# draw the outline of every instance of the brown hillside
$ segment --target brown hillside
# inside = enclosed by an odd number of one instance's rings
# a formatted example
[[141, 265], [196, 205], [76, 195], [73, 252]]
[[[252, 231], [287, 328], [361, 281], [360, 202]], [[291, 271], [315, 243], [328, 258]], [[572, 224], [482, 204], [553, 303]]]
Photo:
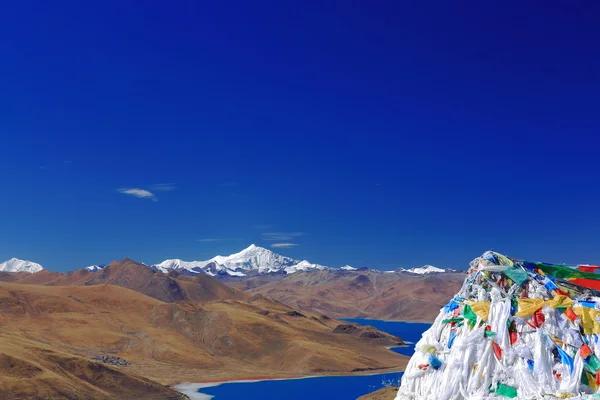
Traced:
[[[386, 334], [371, 334], [369, 328], [358, 327], [359, 334], [334, 333], [340, 322], [310, 313], [301, 313], [274, 301], [257, 296], [250, 301], [233, 299], [215, 302], [195, 303], [187, 302], [167, 303], [124, 288], [110, 285], [78, 286], [49, 286], [0, 283], [0, 355], [5, 365], [15, 365], [13, 374], [0, 373], [0, 398], [8, 398], [11, 393], [35, 393], [42, 398], [59, 398], [67, 392], [75, 398], [128, 398], [129, 394], [139, 390], [140, 398], [169, 398], [174, 394], [168, 389], [143, 379], [150, 379], [164, 384], [256, 375], [283, 376], [325, 373], [341, 373], [403, 367], [407, 359], [382, 347], [397, 343], [399, 339]], [[119, 357], [130, 363], [117, 369], [90, 361], [93, 357], [106, 355]], [[146, 385], [147, 389], [141, 390], [135, 385]]]
[[361, 396], [356, 400], [394, 400], [397, 394], [398, 390], [398, 386], [389, 386], [378, 390], [372, 393]]
[[334, 318], [351, 317], [364, 317], [380, 319], [420, 321], [433, 321], [441, 308], [461, 287], [464, 277], [462, 273], [453, 273], [429, 275], [416, 275], [404, 273], [384, 273], [372, 270], [347, 272], [337, 271], [302, 272], [266, 279], [261, 277], [232, 281], [229, 284], [244, 290], [251, 294], [263, 294], [294, 308], [324, 314]]
[[10, 272], [0, 271], [0, 282], [15, 282], [20, 280], [31, 274], [26, 272]]
[[108, 284], [128, 288], [165, 302], [196, 301], [207, 301], [227, 299], [242, 299], [246, 297], [244, 293], [228, 286], [207, 275], [203, 274], [193, 277], [180, 276], [176, 273], [166, 274], [155, 271], [142, 264], [126, 258], [121, 261], [114, 261], [100, 271], [92, 272], [84, 269], [66, 273], [51, 272], [46, 270], [26, 276], [16, 281], [17, 283], [53, 286], [84, 286]]

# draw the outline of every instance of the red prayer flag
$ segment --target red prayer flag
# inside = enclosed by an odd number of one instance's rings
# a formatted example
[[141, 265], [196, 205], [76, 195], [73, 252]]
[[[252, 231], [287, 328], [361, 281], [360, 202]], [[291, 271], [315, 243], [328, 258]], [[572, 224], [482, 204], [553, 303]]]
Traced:
[[592, 279], [580, 278], [576, 278], [578, 279], [569, 280], [572, 282], [577, 285], [582, 286], [588, 288], [600, 290], [600, 280]]
[[596, 269], [600, 268], [600, 266], [592, 265], [580, 265], [577, 269], [580, 271], [591, 273], [594, 273]]
[[580, 354], [583, 359], [585, 359], [590, 355], [592, 354], [592, 351], [587, 344], [584, 343], [580, 350]]
[[493, 342], [493, 347], [494, 353], [495, 355], [498, 360], [501, 360], [503, 352], [502, 348], [495, 342]]
[[510, 344], [513, 345], [518, 339], [518, 334], [515, 332], [511, 331], [509, 335], [510, 337]]
[[534, 326], [536, 327], [540, 327], [545, 321], [545, 316], [544, 316], [541, 308], [540, 308], [533, 313], [532, 320]]
[[600, 386], [600, 370], [597, 370], [595, 376], [595, 380], [596, 384], [599, 384]]
[[564, 313], [567, 318], [573, 322], [577, 319], [577, 315], [575, 313], [572, 309], [568, 308], [569, 309], [566, 309]]

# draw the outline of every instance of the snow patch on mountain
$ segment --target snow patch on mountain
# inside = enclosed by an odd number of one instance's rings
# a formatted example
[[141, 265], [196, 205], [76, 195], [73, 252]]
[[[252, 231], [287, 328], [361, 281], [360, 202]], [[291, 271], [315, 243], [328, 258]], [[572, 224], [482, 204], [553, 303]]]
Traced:
[[409, 272], [410, 273], [423, 275], [426, 274], [438, 273], [451, 272], [451, 270], [447, 270], [435, 267], [431, 265], [426, 265], [422, 267], [409, 269], [405, 270], [405, 272]]
[[340, 270], [349, 271], [355, 271], [358, 269], [349, 265], [344, 265], [346, 266], [340, 267]]
[[178, 271], [182, 271], [184, 270], [193, 273], [201, 273], [203, 268], [210, 262], [206, 261], [194, 261], [188, 262], [178, 259], [170, 259], [162, 262], [158, 264], [151, 266], [155, 269], [161, 272], [166, 273], [173, 270]]
[[318, 264], [314, 264], [307, 261], [308, 260], [303, 260], [295, 265], [288, 267], [287, 266], [284, 270], [289, 274], [294, 273], [300, 271], [304, 271], [325, 270], [329, 268]]
[[39, 264], [30, 261], [17, 259], [18, 258], [13, 258], [0, 264], [0, 271], [9, 272], [22, 272], [35, 273], [43, 270], [44, 268]]
[[100, 264], [98, 265], [94, 265], [86, 267], [85, 269], [91, 272], [96, 272], [100, 270], [101, 270], [107, 266], [104, 264]]

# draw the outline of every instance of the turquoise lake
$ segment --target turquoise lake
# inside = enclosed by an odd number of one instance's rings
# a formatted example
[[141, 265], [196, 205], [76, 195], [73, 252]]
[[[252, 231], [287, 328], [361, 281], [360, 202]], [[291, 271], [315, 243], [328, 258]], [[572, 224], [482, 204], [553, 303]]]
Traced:
[[[364, 376], [321, 377], [300, 379], [263, 381], [250, 383], [228, 383], [213, 387], [199, 389], [201, 393], [212, 396], [216, 400], [245, 399], [278, 400], [354, 400], [358, 397], [381, 388], [385, 382], [393, 381], [396, 385], [402, 373], [389, 373], [376, 375]], [[430, 324], [360, 319], [344, 319], [347, 321], [363, 325], [369, 325], [389, 333], [400, 336], [406, 341], [416, 343], [420, 338], [422, 333], [429, 328]], [[414, 344], [404, 347], [391, 349], [403, 355], [412, 355]]]

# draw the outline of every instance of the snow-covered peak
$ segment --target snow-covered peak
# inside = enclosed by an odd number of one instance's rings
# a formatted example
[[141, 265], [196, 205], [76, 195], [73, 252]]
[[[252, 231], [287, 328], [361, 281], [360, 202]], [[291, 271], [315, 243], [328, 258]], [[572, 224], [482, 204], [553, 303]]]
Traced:
[[6, 261], [0, 264], [0, 271], [9, 272], [22, 272], [35, 273], [43, 270], [43, 267], [39, 264], [30, 261], [22, 260], [15, 258]]
[[285, 268], [284, 270], [289, 274], [294, 273], [300, 271], [327, 270], [328, 268], [324, 266], [317, 264], [313, 264], [307, 261], [308, 260], [304, 260], [296, 264]]
[[435, 267], [431, 265], [425, 265], [425, 266], [418, 268], [414, 268], [406, 270], [406, 272], [409, 272], [415, 274], [425, 274], [438, 273], [449, 272], [446, 270]]
[[100, 264], [98, 265], [94, 265], [86, 267], [85, 269], [92, 272], [96, 272], [106, 267], [106, 265], [104, 264]]
[[227, 256], [217, 256], [210, 260], [224, 266], [230, 270], [256, 270], [260, 273], [276, 272], [290, 266], [298, 264], [298, 261], [288, 257], [279, 255], [267, 249], [252, 244], [247, 248], [237, 253]]
[[355, 271], [358, 269], [356, 268], [355, 268], [349, 265], [344, 265], [346, 266], [340, 267], [340, 270], [349, 271]]
[[228, 256], [218, 256], [206, 261], [196, 261], [188, 262], [177, 259], [166, 260], [158, 264], [151, 266], [155, 269], [164, 273], [174, 270], [186, 273], [193, 273], [195, 274], [203, 272], [213, 276], [219, 275], [232, 276], [244, 276], [254, 273], [262, 274], [271, 273], [286, 273], [290, 274], [299, 271], [324, 270], [329, 268], [318, 264], [314, 264], [307, 261], [300, 261], [284, 256], [275, 253], [265, 248], [253, 244], [237, 253], [232, 254]]
[[173, 270], [185, 270], [194, 273], [200, 273], [205, 266], [210, 262], [206, 261], [194, 261], [188, 262], [178, 259], [170, 259], [162, 262], [152, 266], [156, 269], [161, 272], [167, 273]]

